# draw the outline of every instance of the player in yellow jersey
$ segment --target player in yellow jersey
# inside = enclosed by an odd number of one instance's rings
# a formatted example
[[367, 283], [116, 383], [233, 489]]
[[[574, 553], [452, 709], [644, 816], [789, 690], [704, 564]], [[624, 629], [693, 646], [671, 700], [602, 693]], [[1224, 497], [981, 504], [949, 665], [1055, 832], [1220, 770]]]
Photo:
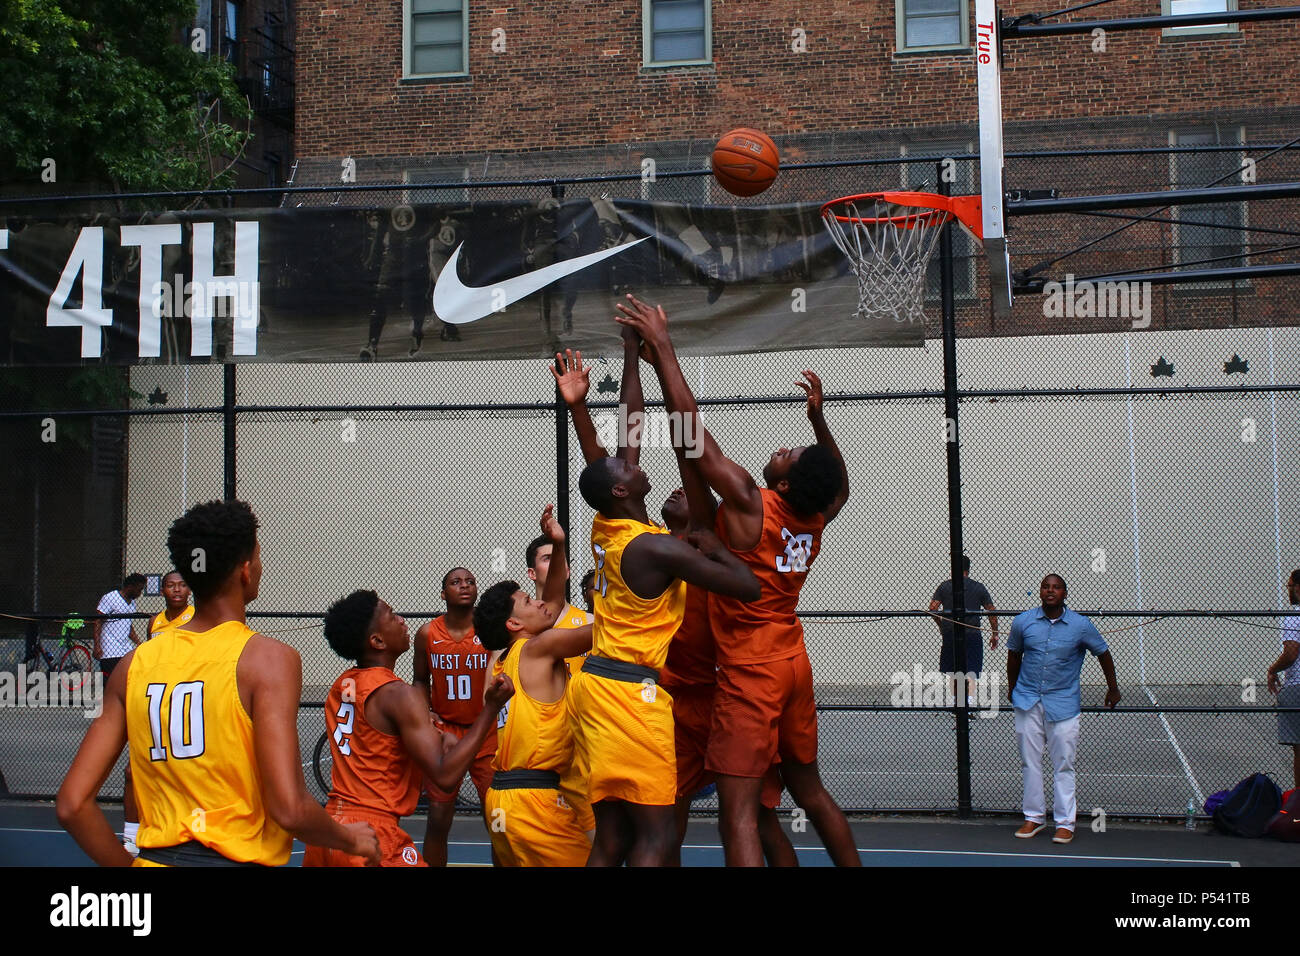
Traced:
[[171, 556], [197, 599], [194, 617], [184, 628], [171, 628], [129, 653], [108, 682], [101, 716], [91, 725], [57, 796], [58, 819], [87, 854], [100, 865], [130, 866], [132, 857], [116, 839], [94, 797], [127, 743], [141, 816], [139, 864], [280, 865], [288, 861], [293, 837], [379, 862], [379, 846], [369, 824], [340, 825], [308, 794], [303, 777], [296, 721], [301, 688], [301, 662], [296, 651], [245, 626], [245, 605], [257, 597], [262, 573], [257, 520], [246, 502], [212, 502], [195, 506], [171, 526], [167, 541]]
[[[560, 544], [556, 544], [544, 533], [530, 542], [525, 553], [528, 577], [534, 582], [534, 595], [538, 599], [547, 601], [548, 609], [555, 612], [554, 627], [562, 629], [573, 629], [592, 624], [591, 614], [568, 603], [563, 582], [568, 580], [567, 547], [562, 536]], [[585, 769], [576, 760], [562, 773], [561, 790], [566, 799], [576, 812], [584, 830], [590, 832], [594, 831], [595, 824], [587, 794]], [[567, 552], [560, 556], [564, 561], [564, 573], [551, 598], [544, 598], [548, 583], [555, 580], [550, 574], [553, 554], [556, 548]], [[572, 657], [566, 661], [570, 676], [577, 674], [590, 647], [589, 642], [583, 653]]]
[[542, 515], [546, 543], [553, 548], [549, 574], [541, 595], [531, 600], [514, 581], [501, 582], [486, 590], [475, 610], [475, 628], [487, 648], [503, 651], [495, 668], [515, 682], [516, 694], [499, 719], [493, 782], [484, 802], [496, 858], [504, 866], [580, 866], [586, 863], [592, 844], [578, 809], [571, 804], [562, 779], [572, 764], [573, 740], [566, 702], [566, 688], [570, 678], [566, 659], [579, 658], [590, 647], [592, 626], [564, 627], [555, 610], [564, 604], [563, 595], [568, 569], [564, 533], [548, 504]]
[[[658, 687], [658, 671], [683, 617], [686, 582], [747, 601], [759, 597], [758, 580], [707, 530], [690, 534], [684, 542], [649, 522], [644, 499], [651, 485], [639, 465], [639, 428], [622, 428], [616, 457], [596, 457], [595, 430], [585, 406], [586, 380], [579, 355], [556, 356], [560, 368], [552, 370], [570, 408], [589, 463], [579, 478], [579, 491], [597, 513], [590, 536], [596, 569], [592, 650], [570, 688], [578, 760], [586, 769], [596, 823], [595, 842], [587, 865], [664, 865], [671, 860], [675, 838], [676, 775], [671, 697]], [[631, 415], [641, 404], [637, 335], [625, 330], [621, 419], [630, 425], [638, 420]], [[675, 441], [679, 463], [685, 450]]]
[[[191, 591], [179, 571], [172, 570], [162, 578], [161, 587], [166, 607], [152, 618], [147, 628], [147, 639], [155, 638], [165, 628], [185, 625], [190, 621], [194, 612], [194, 606], [190, 603]], [[139, 824], [139, 811], [135, 800], [131, 769], [129, 760], [124, 771], [123, 809], [124, 823], [123, 841], [128, 851], [135, 855], [139, 852], [135, 842]]]

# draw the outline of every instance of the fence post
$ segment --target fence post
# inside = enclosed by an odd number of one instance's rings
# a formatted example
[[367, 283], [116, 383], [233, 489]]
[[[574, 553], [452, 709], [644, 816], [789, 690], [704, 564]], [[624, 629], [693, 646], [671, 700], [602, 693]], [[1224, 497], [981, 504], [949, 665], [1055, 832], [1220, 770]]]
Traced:
[[[566, 560], [571, 564], [569, 513], [570, 489], [569, 460], [569, 434], [567, 406], [556, 384], [555, 391], [556, 466], [556, 519], [565, 531], [565, 544]], [[565, 190], [563, 184], [553, 183], [551, 189], [552, 198], [563, 201]], [[565, 600], [569, 600], [571, 596], [571, 578], [565, 582]], [[559, 215], [558, 209], [556, 214], [557, 230]], [[543, 295], [549, 295], [549, 290], [543, 290]]]
[[[953, 617], [957, 622], [965, 622], [965, 591], [963, 562], [962, 521], [957, 384], [954, 281], [954, 262], [951, 221], [942, 227], [939, 245], [946, 429], [946, 446]], [[956, 741], [958, 781], [958, 813], [960, 818], [968, 818], [972, 813], [971, 798], [969, 722], [965, 689], [965, 674], [967, 669], [966, 642], [967, 628], [955, 622], [952, 626], [954, 651], [956, 706]], [[951, 190], [941, 163], [937, 180], [940, 194], [949, 195]]]
[[234, 500], [236, 496], [236, 418], [235, 413], [236, 391], [236, 365], [230, 361], [223, 364], [223, 496], [226, 501]]

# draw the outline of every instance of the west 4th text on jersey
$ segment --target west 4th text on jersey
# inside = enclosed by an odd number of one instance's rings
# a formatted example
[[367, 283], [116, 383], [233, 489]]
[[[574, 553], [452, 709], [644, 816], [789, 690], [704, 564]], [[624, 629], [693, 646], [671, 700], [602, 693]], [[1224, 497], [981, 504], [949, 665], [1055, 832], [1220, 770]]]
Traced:
[[[487, 667], [488, 653], [452, 654], [430, 653], [429, 655], [431, 669], [440, 670], [483, 669]], [[461, 663], [463, 657], [465, 663]]]

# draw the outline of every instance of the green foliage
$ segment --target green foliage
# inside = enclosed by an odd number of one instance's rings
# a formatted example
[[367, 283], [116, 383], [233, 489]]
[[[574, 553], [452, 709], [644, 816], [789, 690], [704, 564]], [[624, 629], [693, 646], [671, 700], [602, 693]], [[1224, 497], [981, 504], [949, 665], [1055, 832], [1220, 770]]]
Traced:
[[[25, 367], [4, 368], [0, 374], [0, 409], [56, 413], [62, 410], [113, 409], [127, 408], [130, 399], [142, 397], [128, 385], [128, 368], [104, 366], [100, 367]], [[66, 418], [60, 425], [60, 440], [86, 450], [92, 445], [90, 418]], [[30, 441], [36, 441], [39, 431], [37, 420], [25, 417], [4, 422]], [[20, 461], [11, 463], [11, 467], [24, 464], [20, 456]], [[6, 444], [16, 447], [12, 439]]]
[[225, 166], [247, 143], [248, 102], [236, 86], [233, 69], [223, 59], [191, 50], [190, 31], [196, 12], [195, 0], [3, 0], [0, 4], [0, 181], [39, 186], [44, 159], [56, 162], [57, 181], [70, 187], [101, 183], [122, 191], [193, 189], [229, 185], [234, 179]]

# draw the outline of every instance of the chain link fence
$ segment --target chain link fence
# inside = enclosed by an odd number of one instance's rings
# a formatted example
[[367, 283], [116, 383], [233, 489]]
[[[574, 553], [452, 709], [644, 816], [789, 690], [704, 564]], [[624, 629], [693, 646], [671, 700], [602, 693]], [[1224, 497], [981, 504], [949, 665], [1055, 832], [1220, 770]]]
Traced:
[[[1107, 712], [1099, 667], [1086, 663], [1079, 761], [1079, 813], [1173, 816], [1258, 769], [1289, 780], [1291, 753], [1275, 743], [1276, 716], [1263, 673], [1278, 653], [1285, 578], [1300, 556], [1300, 483], [1286, 453], [1300, 442], [1300, 352], [1290, 279], [1157, 287], [1145, 327], [1128, 317], [1050, 314], [1043, 295], [1021, 295], [1013, 317], [995, 320], [986, 307], [984, 266], [973, 241], [959, 236], [955, 251], [963, 539], [974, 577], [990, 588], [1004, 641], [1014, 612], [1037, 606], [1037, 582], [1049, 571], [1065, 576], [1072, 606], [1090, 613], [1112, 647], [1124, 701]], [[543, 361], [239, 366], [231, 382], [220, 364], [99, 370], [96, 390], [74, 380], [87, 370], [42, 369], [41, 401], [15, 369], [0, 373], [13, 398], [0, 426], [15, 455], [8, 472], [0, 671], [15, 673], [31, 651], [29, 617], [52, 650], [62, 617], [85, 613], [129, 571], [159, 576], [170, 569], [163, 540], [169, 523], [192, 503], [223, 496], [228, 485], [259, 514], [265, 576], [249, 621], [299, 649], [305, 670], [300, 735], [308, 784], [326, 689], [345, 666], [324, 644], [319, 618], [330, 602], [355, 588], [374, 588], [416, 627], [443, 611], [439, 582], [450, 567], [468, 566], [482, 590], [499, 579], [526, 581], [524, 550], [548, 501], [569, 519], [573, 585], [591, 565], [584, 543], [592, 514], [576, 491], [582, 457]], [[847, 810], [950, 812], [958, 809], [957, 710], [901, 690], [938, 670], [939, 632], [925, 611], [950, 565], [943, 372], [936, 272], [929, 287], [926, 347], [765, 353], [684, 359], [683, 369], [723, 450], [756, 475], [772, 450], [812, 440], [796, 381], [802, 368], [816, 369], [827, 387], [826, 417], [847, 459], [853, 496], [827, 534], [800, 603], [820, 701], [821, 767], [831, 793]], [[1258, 183], [1300, 179], [1283, 124], [1246, 119], [1228, 130], [1139, 123], [1121, 129], [1110, 153], [1015, 153], [1083, 143], [1083, 128], [1029, 134], [1008, 126], [1007, 186], [1077, 195], [1200, 186], [1251, 167]], [[1132, 212], [1144, 221], [1073, 215], [1012, 221], [1013, 268], [1051, 279], [1238, 255], [1233, 264], [1294, 260], [1286, 233], [1300, 233], [1294, 201]], [[655, 165], [655, 178], [503, 184], [535, 165], [463, 171], [361, 164], [360, 184], [397, 188], [285, 193], [284, 204], [438, 202], [451, 190], [477, 199], [593, 195], [717, 203], [700, 145], [684, 144]], [[763, 202], [806, 202], [881, 188], [931, 189], [949, 174], [956, 194], [975, 190], [974, 131], [943, 128], [878, 141], [805, 143], [802, 160], [826, 162], [850, 147], [873, 162], [785, 170]], [[0, 707], [0, 774], [13, 794], [53, 795], [87, 724], [76, 707]], [[971, 806], [979, 812], [1018, 812], [1020, 776], [1001, 645], [985, 651], [984, 713], [969, 718]], [[620, 356], [590, 355], [594, 414], [614, 413]], [[652, 483], [651, 514], [678, 482], [671, 450], [647, 448], [641, 459]], [[320, 183], [332, 162], [299, 169], [298, 183]], [[659, 402], [658, 381], [644, 375], [647, 404]], [[609, 168], [591, 156], [581, 174], [608, 175]], [[40, 441], [46, 419], [62, 430], [57, 442]], [[112, 774], [103, 794], [120, 795], [121, 773]], [[161, 598], [143, 597], [141, 609], [157, 612]], [[625, 150], [622, 170], [646, 157]]]

